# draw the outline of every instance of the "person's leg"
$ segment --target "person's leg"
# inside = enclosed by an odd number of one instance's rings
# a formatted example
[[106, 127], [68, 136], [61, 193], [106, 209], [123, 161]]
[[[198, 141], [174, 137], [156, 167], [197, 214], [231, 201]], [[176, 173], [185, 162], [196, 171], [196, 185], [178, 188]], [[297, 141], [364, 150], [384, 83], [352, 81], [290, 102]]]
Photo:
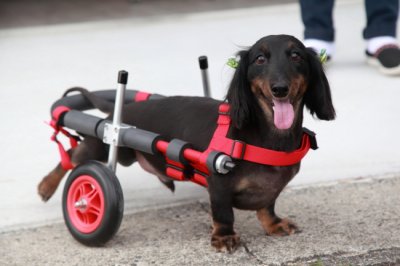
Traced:
[[365, 0], [365, 5], [367, 20], [367, 24], [363, 32], [363, 36], [366, 40], [370, 39], [374, 37], [387, 36], [396, 37], [396, 30], [399, 8], [399, 0]]
[[400, 74], [400, 51], [396, 37], [397, 23], [399, 11], [399, 0], [365, 0], [365, 5], [367, 20], [367, 24], [363, 32], [363, 36], [366, 41], [367, 49], [366, 53], [370, 64], [378, 66], [383, 73], [388, 74], [396, 75]]
[[301, 14], [303, 23], [305, 27], [304, 36], [305, 39], [316, 39], [325, 41], [329, 42], [333, 42], [334, 40], [333, 12], [334, 0], [326, 0], [322, 1], [318, 0], [300, 0]]
[[334, 40], [335, 36], [333, 18], [333, 12], [334, 0], [326, 0], [322, 1], [318, 0], [300, 0], [301, 14], [302, 20], [305, 28], [304, 33], [304, 44], [308, 47], [313, 47], [318, 53], [321, 49], [325, 49], [328, 55], [331, 56], [334, 52]]

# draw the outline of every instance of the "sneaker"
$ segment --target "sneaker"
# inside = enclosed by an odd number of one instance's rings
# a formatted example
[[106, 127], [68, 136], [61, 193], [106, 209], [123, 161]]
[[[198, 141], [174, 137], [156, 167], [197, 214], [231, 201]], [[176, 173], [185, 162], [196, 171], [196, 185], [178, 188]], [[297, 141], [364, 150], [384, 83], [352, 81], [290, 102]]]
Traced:
[[379, 71], [384, 74], [389, 75], [400, 75], [400, 50], [399, 46], [392, 44], [388, 45], [385, 45], [378, 49], [376, 53], [372, 54], [366, 51], [367, 59], [368, 64], [378, 67]]

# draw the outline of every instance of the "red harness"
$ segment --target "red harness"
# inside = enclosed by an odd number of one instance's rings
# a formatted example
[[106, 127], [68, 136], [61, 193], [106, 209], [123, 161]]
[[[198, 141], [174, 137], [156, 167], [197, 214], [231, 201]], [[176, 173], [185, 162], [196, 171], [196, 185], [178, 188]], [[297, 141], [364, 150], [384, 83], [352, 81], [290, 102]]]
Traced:
[[276, 151], [248, 144], [241, 141], [231, 139], [226, 136], [228, 132], [231, 124], [231, 119], [229, 114], [230, 106], [226, 103], [222, 103], [219, 108], [219, 115], [217, 123], [218, 125], [215, 131], [208, 148], [207, 151], [216, 151], [225, 153], [235, 159], [243, 160], [264, 165], [279, 166], [286, 166], [295, 164], [300, 162], [305, 155], [306, 155], [310, 148], [316, 149], [317, 147], [314, 133], [306, 129], [304, 131], [300, 148], [294, 151], [290, 152]]
[[300, 162], [310, 149], [318, 149], [314, 133], [305, 128], [303, 129], [304, 133], [302, 138], [302, 142], [299, 149], [289, 152], [277, 151], [248, 144], [241, 141], [231, 139], [227, 137], [228, 132], [231, 125], [231, 119], [229, 113], [230, 106], [226, 103], [222, 103], [219, 107], [219, 116], [217, 122], [217, 127], [215, 131], [208, 147], [204, 152], [202, 152], [197, 163], [191, 163], [190, 166], [196, 170], [190, 171], [187, 165], [172, 160], [166, 156], [167, 167], [166, 168], [166, 174], [170, 177], [177, 180], [189, 180], [207, 187], [207, 178], [211, 173], [207, 166], [207, 161], [208, 157], [211, 152], [221, 152], [226, 154], [237, 160], [243, 160], [258, 164], [274, 166], [287, 166], [296, 164]]

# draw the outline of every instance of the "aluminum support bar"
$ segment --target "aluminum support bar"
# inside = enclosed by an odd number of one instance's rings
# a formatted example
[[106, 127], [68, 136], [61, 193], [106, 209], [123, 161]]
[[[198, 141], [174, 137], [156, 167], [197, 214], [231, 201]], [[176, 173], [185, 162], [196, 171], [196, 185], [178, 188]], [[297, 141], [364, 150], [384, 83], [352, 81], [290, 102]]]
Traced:
[[206, 56], [200, 56], [198, 60], [199, 60], [199, 64], [201, 72], [202, 80], [204, 95], [206, 97], [211, 97], [210, 88], [210, 84], [208, 74], [208, 60]]
[[[110, 144], [108, 161], [108, 165], [111, 170], [115, 172], [116, 170], [117, 159], [119, 139], [119, 133], [121, 125], [122, 117], [122, 109], [124, 102], [125, 93], [128, 76], [128, 72], [121, 70], [123, 71], [119, 71], [118, 78], [118, 82], [114, 110], [113, 121], [111, 125], [107, 125], [107, 129], [105, 128], [104, 132], [104, 136], [111, 137], [111, 142], [106, 141]], [[109, 131], [106, 130], [111, 130], [111, 134]]]

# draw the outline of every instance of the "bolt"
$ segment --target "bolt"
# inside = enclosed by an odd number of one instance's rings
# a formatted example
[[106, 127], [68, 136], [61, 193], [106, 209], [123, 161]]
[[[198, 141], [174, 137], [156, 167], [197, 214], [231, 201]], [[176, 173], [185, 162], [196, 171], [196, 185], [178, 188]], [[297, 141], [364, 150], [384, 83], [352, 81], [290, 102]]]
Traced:
[[231, 161], [226, 161], [224, 164], [224, 168], [230, 171], [233, 170], [234, 166], [235, 168], [235, 163]]
[[86, 209], [87, 205], [87, 201], [84, 199], [80, 199], [79, 201], [75, 202], [74, 207], [79, 209], [82, 210]]

